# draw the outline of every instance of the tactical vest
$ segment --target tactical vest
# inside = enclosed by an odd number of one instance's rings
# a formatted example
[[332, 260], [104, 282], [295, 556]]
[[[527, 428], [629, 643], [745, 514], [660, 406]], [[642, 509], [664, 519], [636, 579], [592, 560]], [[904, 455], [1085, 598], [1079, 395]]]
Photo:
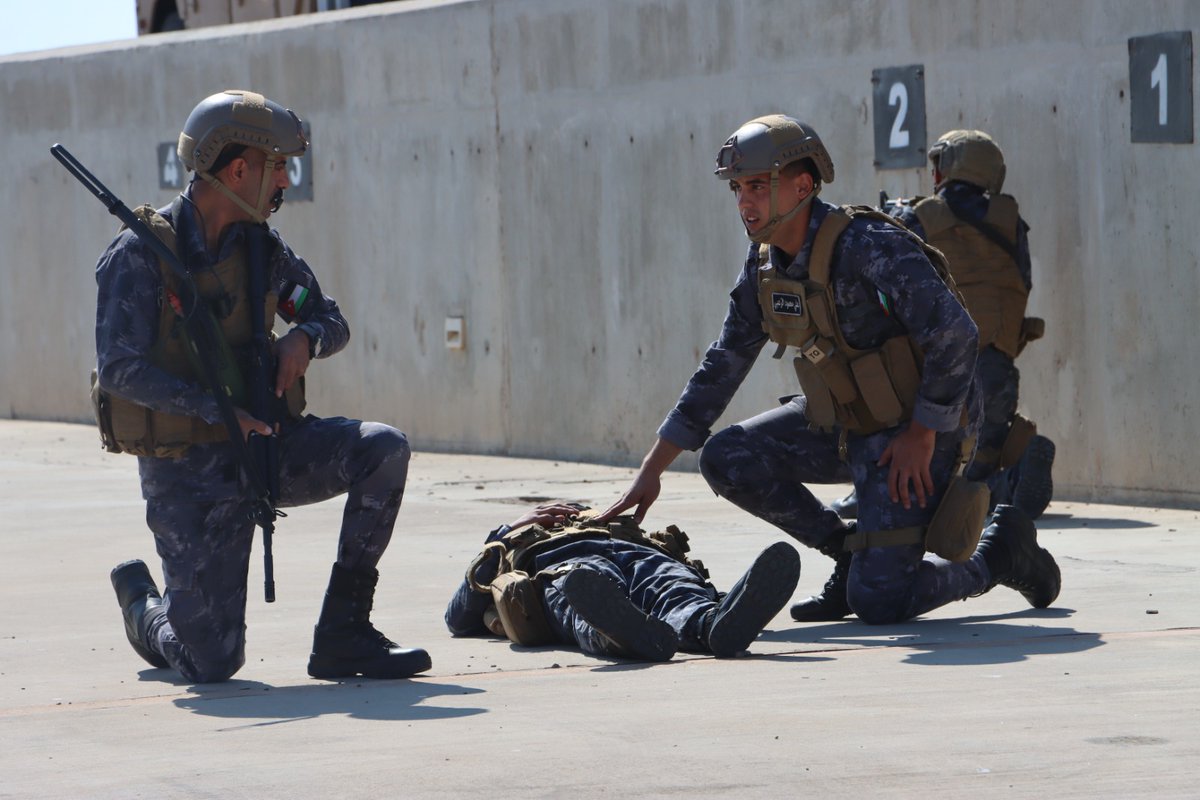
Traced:
[[[227, 441], [230, 435], [224, 424], [213, 425], [197, 416], [172, 414], [154, 410], [101, 390], [94, 370], [92, 376], [92, 400], [103, 444], [108, 451], [143, 456], [177, 458], [193, 445]], [[247, 280], [246, 250], [239, 246], [230, 257], [218, 263], [212, 269], [195, 272], [193, 278], [200, 300], [212, 307], [222, 335], [228, 345], [244, 385], [249, 377], [252, 336]], [[158, 333], [149, 355], [150, 363], [186, 381], [203, 385], [203, 381], [189, 354], [183, 325], [171, 302], [178, 297], [180, 281], [165, 261], [159, 260], [163, 286]], [[133, 211], [171, 251], [178, 252], [175, 232], [166, 219], [147, 204]], [[304, 406], [304, 386], [301, 378], [285, 394], [288, 415], [299, 416]], [[278, 293], [269, 288], [262, 311], [268, 328], [274, 319], [278, 301]], [[234, 405], [245, 407], [245, 397], [233, 397]]]
[[[830, 280], [830, 269], [836, 242], [855, 217], [884, 221], [907, 232], [903, 225], [891, 217], [865, 206], [845, 206], [831, 210], [821, 224], [814, 239], [807, 278], [800, 280], [779, 277], [769, 260], [769, 245], [760, 245], [758, 258], [759, 272], [758, 297], [763, 317], [763, 329], [772, 341], [780, 345], [775, 357], [780, 357], [785, 347], [797, 347], [800, 353], [793, 362], [807, 404], [806, 413], [812, 426], [828, 431], [838, 424], [851, 433], [865, 435], [891, 427], [911, 418], [921, 379], [922, 352], [908, 334], [892, 337], [876, 348], [863, 350], [852, 347], [846, 341], [838, 323], [835, 300]], [[942, 254], [910, 233], [952, 291], [955, 287]]]
[[963, 295], [966, 307], [978, 327], [980, 349], [990, 345], [1015, 359], [1022, 347], [1024, 318], [1029, 293], [1014, 257], [1019, 219], [1017, 202], [1011, 195], [993, 194], [982, 224], [1009, 246], [1004, 247], [971, 224], [957, 217], [944, 199], [937, 196], [921, 199], [913, 208], [924, 229], [927, 241], [945, 254], [956, 284]]
[[[468, 568], [465, 579], [474, 591], [492, 595], [493, 605], [484, 613], [484, 622], [491, 632], [524, 646], [538, 646], [553, 641], [554, 637], [541, 602], [542, 582], [561, 573], [557, 568], [530, 574], [537, 555], [576, 541], [614, 539], [633, 543], [654, 549], [691, 567], [706, 579], [709, 573], [701, 562], [686, 555], [689, 549], [687, 534], [675, 526], [647, 534], [629, 517], [619, 517], [603, 526], [590, 522], [585, 514], [568, 526], [548, 529], [538, 525], [530, 525], [511, 531], [499, 540], [489, 543]], [[487, 585], [476, 580], [476, 570], [494, 553], [500, 558], [496, 577]]]

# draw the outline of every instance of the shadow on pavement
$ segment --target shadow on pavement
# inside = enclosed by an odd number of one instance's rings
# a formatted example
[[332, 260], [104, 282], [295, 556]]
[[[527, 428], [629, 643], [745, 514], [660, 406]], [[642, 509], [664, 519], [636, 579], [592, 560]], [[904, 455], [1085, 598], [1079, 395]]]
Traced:
[[1119, 530], [1160, 527], [1155, 523], [1146, 521], [1114, 518], [1077, 517], [1067, 514], [1044, 514], [1036, 520], [1038, 528], [1058, 529], [1067, 530], [1071, 529], [1088, 528], [1099, 530]]
[[1028, 609], [1007, 614], [932, 620], [916, 620], [889, 626], [867, 626], [852, 618], [836, 623], [804, 626], [780, 631], [765, 631], [760, 640], [819, 645], [848, 649], [890, 647], [916, 651], [905, 656], [904, 663], [923, 665], [975, 665], [1019, 662], [1037, 655], [1076, 653], [1104, 645], [1100, 633], [1078, 631], [1069, 627], [1049, 627], [1042, 625], [1014, 624], [1023, 619], [1048, 621], [1067, 618], [1075, 612], [1071, 609], [1053, 608], [1044, 610]]
[[276, 687], [253, 681], [234, 681], [210, 687], [193, 687], [194, 694], [173, 701], [176, 706], [206, 716], [251, 720], [246, 727], [276, 724], [338, 714], [358, 719], [419, 721], [463, 717], [485, 713], [489, 709], [474, 707], [425, 706], [424, 701], [440, 696], [478, 694], [482, 689], [452, 684], [443, 684], [412, 680], [382, 680], [355, 679], [340, 683], [321, 683]]

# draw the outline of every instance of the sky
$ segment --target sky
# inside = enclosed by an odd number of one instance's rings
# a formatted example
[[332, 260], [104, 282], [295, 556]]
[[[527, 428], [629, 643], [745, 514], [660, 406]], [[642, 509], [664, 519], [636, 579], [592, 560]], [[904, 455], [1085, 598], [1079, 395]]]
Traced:
[[33, 51], [134, 38], [136, 34], [136, 0], [0, 0], [0, 56]]

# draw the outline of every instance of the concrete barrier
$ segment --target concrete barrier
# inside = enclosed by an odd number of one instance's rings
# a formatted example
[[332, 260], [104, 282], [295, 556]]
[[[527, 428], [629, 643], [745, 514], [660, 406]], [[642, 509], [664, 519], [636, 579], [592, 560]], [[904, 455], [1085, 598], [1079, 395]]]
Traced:
[[[719, 325], [746, 243], [726, 190], [710, 176], [716, 150], [738, 123], [779, 109], [810, 121], [828, 142], [839, 173], [823, 197], [838, 202], [874, 202], [881, 188], [894, 196], [931, 190], [924, 168], [874, 169], [873, 69], [922, 64], [928, 141], [952, 126], [991, 131], [1008, 154], [1010, 190], [1031, 223], [1036, 283], [1030, 312], [1047, 318], [1047, 337], [1022, 357], [1022, 406], [1060, 446], [1056, 474], [1060, 497], [1200, 504], [1200, 462], [1193, 455], [1200, 381], [1192, 362], [1199, 346], [1194, 144], [1131, 143], [1129, 36], [1196, 29], [1200, 7], [1190, 2], [832, 2], [635, 0], [415, 2], [150, 37], [135, 41], [0, 59], [0, 157], [7, 188], [0, 200], [0, 374], [0, 416], [64, 420], [88, 418], [84, 383], [94, 355], [94, 262], [114, 231], [114, 220], [49, 157], [51, 143], [64, 142], [129, 204], [170, 200], [158, 186], [155, 146], [173, 139], [195, 101], [223, 87], [254, 88], [296, 109], [313, 126], [313, 202], [289, 205], [273, 221], [343, 306], [354, 332], [349, 349], [310, 371], [313, 411], [377, 418], [406, 429], [418, 448], [636, 463]], [[795, 388], [788, 369], [764, 356], [724, 420], [755, 414]], [[465, 348], [444, 346], [446, 318], [465, 320]]]

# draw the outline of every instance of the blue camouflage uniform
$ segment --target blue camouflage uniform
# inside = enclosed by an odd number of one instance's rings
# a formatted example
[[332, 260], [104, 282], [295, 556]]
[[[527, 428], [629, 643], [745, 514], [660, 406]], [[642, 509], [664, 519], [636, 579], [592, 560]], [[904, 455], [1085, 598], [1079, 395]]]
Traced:
[[[835, 556], [848, 528], [806, 488], [805, 483], [853, 482], [858, 496], [858, 532], [927, 525], [959, 460], [962, 440], [977, 430], [980, 407], [973, 379], [978, 337], [976, 326], [940, 278], [912, 236], [878, 220], [856, 218], [838, 240], [829, 272], [840, 326], [850, 347], [875, 348], [891, 337], [908, 332], [924, 353], [923, 373], [913, 417], [938, 433], [930, 469], [935, 490], [923, 510], [913, 501], [910, 510], [889, 499], [886, 468], [876, 463], [901, 426], [866, 435], [847, 435], [845, 460], [839, 458], [839, 431], [810, 430], [803, 396], [792, 397], [779, 407], [710, 435], [710, 428], [722, 414], [768, 340], [757, 295], [758, 245], [752, 245], [731, 297], [723, 327], [657, 434], [682, 449], [701, 448], [700, 470], [715, 492], [809, 546]], [[925, 555], [921, 545], [866, 548], [854, 553], [849, 574], [847, 602], [860, 619], [870, 623], [898, 622], [986, 590], [991, 576], [980, 554], [961, 564]], [[804, 246], [789, 265], [779, 249], [771, 247], [771, 260], [784, 278], [805, 279], [815, 233], [833, 206], [815, 199]]]
[[[204, 682], [225, 680], [244, 664], [247, 573], [254, 530], [239, 462], [231, 443], [194, 444], [179, 458], [139, 457], [139, 471], [149, 524], [164, 571], [166, 615], [150, 626], [149, 644], [189, 681]], [[375, 568], [389, 542], [405, 485], [410, 450], [404, 433], [386, 425], [337, 417], [322, 419], [313, 416], [282, 422], [279, 438], [280, 507], [310, 504], [348, 493], [336, 561], [350, 571]], [[96, 333], [99, 384], [106, 391], [158, 411], [198, 416], [213, 424], [222, 424], [216, 401], [207, 390], [154, 366], [148, 356], [157, 336], [163, 286], [158, 256], [127, 229], [116, 237], [97, 264], [98, 302]], [[308, 289], [307, 298], [292, 317], [281, 307], [279, 316], [320, 337], [319, 358], [341, 351], [349, 339], [348, 325], [334, 300], [323, 293], [310, 267], [272, 232], [277, 244], [270, 278], [276, 290], [295, 284]], [[160, 210], [176, 231], [178, 254], [191, 272], [204, 270], [229, 257], [242, 242], [242, 226], [233, 226], [220, 242], [217, 254], [209, 253], [187, 189], [173, 204]]]
[[[976, 368], [983, 399], [983, 418], [978, 437], [977, 450], [982, 451], [999, 451], [1007, 436], [1018, 405], [1020, 375], [1013, 358], [990, 344], [980, 351]], [[968, 182], [949, 181], [935, 193], [944, 199], [958, 218], [982, 223], [989, 207], [990, 198], [984, 189]], [[973, 480], [985, 481], [991, 490], [993, 503], [1008, 503], [1019, 476], [1019, 466], [1000, 471], [995, 464], [980, 464], [976, 462], [969, 467], [965, 475]], [[1017, 266], [1027, 290], [1032, 288], [1032, 270], [1028, 239], [1029, 225], [1019, 217], [1016, 233]], [[926, 238], [926, 233], [911, 203], [895, 203], [889, 211], [920, 237]]]
[[[577, 540], [541, 551], [535, 557], [529, 574], [548, 570], [559, 574], [542, 581], [544, 606], [551, 629], [560, 642], [577, 646], [586, 653], [601, 656], [620, 655], [612, 650], [608, 640], [575, 612], [561, 589], [569, 569], [589, 569], [598, 572], [617, 584], [636, 607], [669, 625], [678, 634], [681, 650], [704, 651], [702, 623], [707, 612], [716, 609], [718, 592], [697, 570], [651, 547], [618, 539], [598, 538]], [[457, 636], [487, 635], [488, 631], [483, 614], [492, 603], [492, 595], [475, 592], [464, 578], [447, 607], [445, 621], [451, 634]], [[495, 578], [498, 567], [498, 556], [493, 553], [476, 570], [476, 580], [487, 585]], [[512, 529], [502, 525], [486, 537], [488, 542], [497, 541]]]

